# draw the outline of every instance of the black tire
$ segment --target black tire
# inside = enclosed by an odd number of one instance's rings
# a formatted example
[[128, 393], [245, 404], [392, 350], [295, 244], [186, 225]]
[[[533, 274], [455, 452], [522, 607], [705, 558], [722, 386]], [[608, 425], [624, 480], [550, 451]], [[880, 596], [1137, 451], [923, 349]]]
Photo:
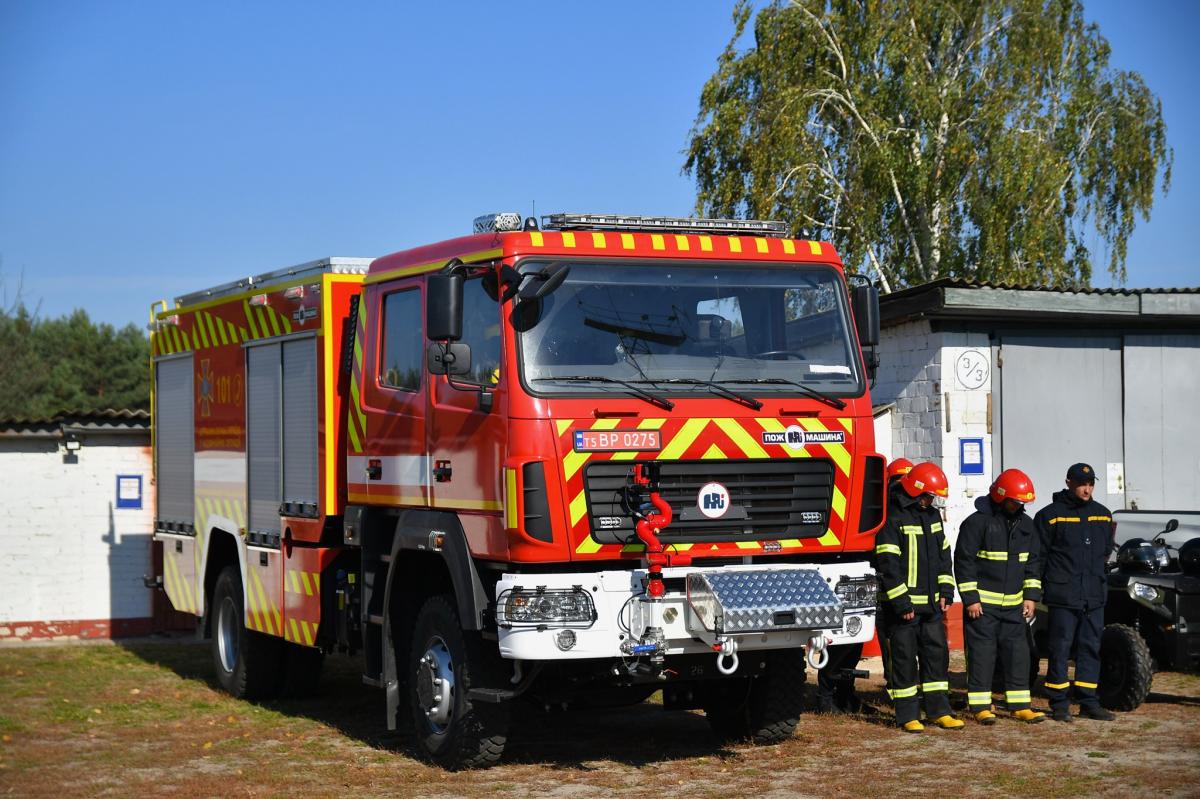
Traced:
[[220, 573], [215, 584], [212, 599], [212, 656], [218, 683], [225, 691], [238, 698], [251, 699], [269, 698], [278, 694], [281, 660], [280, 639], [253, 631], [245, 627], [243, 591], [239, 571], [236, 566], [227, 566]]
[[[774, 744], [790, 739], [798, 724], [804, 703], [805, 663], [803, 649], [769, 651], [764, 656], [765, 668], [761, 673], [749, 678], [735, 678], [713, 682], [708, 686], [703, 707], [711, 728], [718, 738], [729, 741], [752, 741], [759, 744]], [[743, 661], [759, 661], [757, 655], [743, 655]]]
[[488, 687], [487, 673], [498, 666], [499, 654], [485, 652], [482, 637], [462, 631], [453, 597], [442, 595], [428, 599], [417, 615], [405, 671], [405, 680], [418, 748], [430, 761], [450, 770], [489, 767], [500, 760], [506, 743], [510, 711], [508, 703], [474, 703], [467, 697], [472, 686]]
[[1106, 709], [1120, 711], [1132, 711], [1142, 704], [1151, 689], [1153, 673], [1149, 650], [1145, 642], [1136, 630], [1124, 624], [1109, 624], [1103, 629], [1100, 653], [1101, 667], [1097, 692], [1100, 703]]
[[283, 642], [283, 675], [282, 692], [285, 697], [301, 699], [312, 697], [318, 692], [322, 673], [324, 656], [321, 650], [289, 642]]

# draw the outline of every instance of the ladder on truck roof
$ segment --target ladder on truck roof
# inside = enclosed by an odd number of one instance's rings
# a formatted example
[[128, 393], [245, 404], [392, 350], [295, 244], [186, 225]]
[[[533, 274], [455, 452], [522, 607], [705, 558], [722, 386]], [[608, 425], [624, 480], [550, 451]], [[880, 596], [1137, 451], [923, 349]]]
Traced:
[[264, 286], [294, 278], [327, 273], [338, 274], [365, 274], [373, 258], [335, 257], [328, 257], [217, 285], [211, 288], [186, 294], [175, 298], [175, 306], [180, 307], [245, 292], [259, 286]]

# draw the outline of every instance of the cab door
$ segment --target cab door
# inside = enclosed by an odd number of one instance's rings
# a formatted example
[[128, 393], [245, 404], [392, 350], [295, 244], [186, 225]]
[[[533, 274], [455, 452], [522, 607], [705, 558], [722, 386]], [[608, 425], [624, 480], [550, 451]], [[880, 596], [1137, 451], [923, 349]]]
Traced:
[[462, 341], [471, 348], [471, 366], [469, 374], [452, 377], [431, 375], [428, 435], [431, 466], [431, 496], [435, 507], [457, 512], [474, 554], [503, 557], [507, 550], [501, 520], [503, 506], [502, 465], [507, 447], [507, 427], [504, 416], [506, 383], [509, 378], [502, 370], [501, 306], [484, 291], [481, 278], [472, 278], [464, 282]]
[[428, 377], [424, 367], [424, 305], [421, 279], [403, 279], [371, 286], [363, 293], [366, 316], [360, 325], [364, 354], [353, 378], [359, 388], [360, 412], [351, 419], [350, 453], [347, 474], [351, 502], [399, 506], [427, 506], [429, 502], [429, 458], [426, 449], [426, 417]]

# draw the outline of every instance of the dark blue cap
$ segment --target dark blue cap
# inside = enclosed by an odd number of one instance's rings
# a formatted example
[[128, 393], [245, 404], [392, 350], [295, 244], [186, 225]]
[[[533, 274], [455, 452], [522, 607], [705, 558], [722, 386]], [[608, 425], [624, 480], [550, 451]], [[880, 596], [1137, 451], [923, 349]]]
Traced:
[[1069, 468], [1067, 472], [1066, 479], [1078, 483], [1096, 483], [1096, 475], [1091, 466], [1085, 463], [1076, 463]]

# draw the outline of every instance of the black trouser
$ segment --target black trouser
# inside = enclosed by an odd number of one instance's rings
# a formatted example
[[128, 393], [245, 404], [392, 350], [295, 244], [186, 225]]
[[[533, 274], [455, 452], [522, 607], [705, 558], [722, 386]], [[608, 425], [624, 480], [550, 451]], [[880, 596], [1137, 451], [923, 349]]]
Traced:
[[942, 611], [918, 609], [915, 617], [909, 621], [901, 620], [888, 606], [880, 616], [881, 638], [888, 693], [895, 708], [897, 722], [901, 724], [920, 719], [920, 699], [923, 698], [926, 717], [933, 719], [950, 713], [947, 676], [949, 656]]
[[1074, 684], [1075, 695], [1081, 706], [1100, 707], [1096, 691], [1100, 669], [1100, 641], [1104, 623], [1104, 607], [1086, 610], [1052, 606], [1049, 609], [1049, 621], [1047, 641], [1048, 667], [1044, 686], [1050, 699], [1051, 707], [1056, 709], [1069, 707], [1068, 661], [1071, 657], [1072, 647], [1076, 648]]
[[818, 672], [817, 685], [818, 708], [823, 709], [837, 707], [843, 710], [853, 710], [854, 688], [854, 678], [844, 675], [844, 671], [857, 668], [862, 654], [863, 644], [859, 644], [828, 646], [829, 660], [825, 667]]
[[977, 619], [972, 619], [964, 613], [964, 631], [968, 676], [968, 703], [972, 713], [991, 708], [994, 670], [999, 657], [1008, 709], [1013, 711], [1030, 707], [1029, 664], [1030, 657], [1026, 622], [1019, 608], [1001, 608], [984, 605], [984, 614]]

